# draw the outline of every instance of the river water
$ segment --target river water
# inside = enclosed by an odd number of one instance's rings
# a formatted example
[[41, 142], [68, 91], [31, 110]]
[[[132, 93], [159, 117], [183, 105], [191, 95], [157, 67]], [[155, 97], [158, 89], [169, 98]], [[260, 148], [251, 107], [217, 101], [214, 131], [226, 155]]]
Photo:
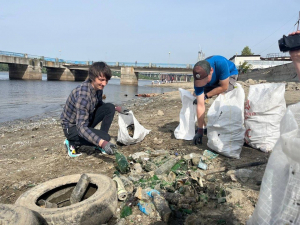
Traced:
[[[42, 80], [9, 80], [8, 72], [0, 72], [0, 125], [10, 121], [17, 120], [35, 119], [42, 116], [58, 116], [61, 112], [62, 108], [65, 103], [68, 96], [72, 90], [83, 81], [47, 81], [47, 75], [43, 73]], [[112, 78], [104, 89], [104, 93], [106, 96], [105, 102], [110, 102], [121, 105], [129, 101], [137, 98], [135, 94], [154, 93], [162, 93], [172, 91], [175, 89], [163, 87], [151, 87], [151, 80], [139, 80], [138, 86], [132, 85], [120, 85], [120, 79]]]

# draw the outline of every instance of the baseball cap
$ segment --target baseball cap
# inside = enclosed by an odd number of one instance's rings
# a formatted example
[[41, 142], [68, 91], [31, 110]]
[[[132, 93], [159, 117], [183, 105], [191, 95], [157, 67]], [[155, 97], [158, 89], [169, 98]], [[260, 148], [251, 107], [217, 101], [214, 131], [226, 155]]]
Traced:
[[210, 63], [205, 60], [203, 60], [198, 62], [194, 65], [193, 72], [194, 82], [194, 86], [198, 87], [202, 87], [206, 85], [208, 82], [208, 76], [210, 73], [211, 68]]

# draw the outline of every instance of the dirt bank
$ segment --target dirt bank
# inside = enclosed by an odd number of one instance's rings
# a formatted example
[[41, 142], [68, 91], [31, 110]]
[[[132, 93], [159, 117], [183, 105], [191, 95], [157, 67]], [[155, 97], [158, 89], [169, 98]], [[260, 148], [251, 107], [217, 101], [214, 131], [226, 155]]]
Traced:
[[[9, 126], [0, 126], [0, 203], [13, 204], [20, 195], [33, 186], [57, 177], [79, 173], [101, 173], [112, 177], [115, 170], [114, 163], [114, 157], [96, 153], [87, 148], [89, 154], [74, 158], [67, 156], [63, 143], [64, 137], [58, 118], [48, 118], [37, 121], [22, 121]], [[210, 149], [206, 146], [207, 140], [206, 135], [203, 140], [203, 144], [200, 148], [192, 145], [191, 141], [175, 140], [173, 132], [179, 123], [179, 114], [181, 107], [181, 102], [179, 92], [175, 91], [147, 98], [140, 98], [127, 104], [127, 107], [131, 109], [140, 123], [151, 131], [142, 142], [131, 146], [118, 146], [119, 150], [127, 156], [135, 152], [152, 149], [163, 149], [168, 150], [172, 153], [182, 155], [195, 152], [202, 154], [205, 149]], [[206, 219], [215, 219], [229, 221], [233, 224], [244, 224], [252, 213], [257, 200], [261, 181], [266, 165], [252, 167], [253, 176], [245, 182], [240, 181], [234, 182], [224, 173], [214, 174], [205, 184], [213, 190], [221, 188], [225, 190], [227, 196], [231, 196], [227, 202], [221, 204], [215, 199], [210, 199], [204, 204], [199, 204], [193, 215]], [[241, 155], [241, 159], [232, 159], [219, 155], [208, 169], [217, 169], [224, 166], [234, 165], [256, 161], [262, 161], [268, 159], [269, 155], [244, 145]], [[156, 219], [151, 220], [136, 208], [128, 220], [133, 223], [148, 224], [154, 223]], [[294, 90], [287, 90], [285, 95], [287, 104], [299, 102], [300, 91]], [[118, 132], [117, 113], [110, 130], [110, 135], [116, 138]], [[192, 88], [192, 83], [174, 83], [172, 84], [160, 84], [165, 86], [180, 87], [187, 89]], [[182, 224], [187, 215], [178, 215], [177, 224]], [[248, 85], [244, 84], [245, 92], [248, 93]]]

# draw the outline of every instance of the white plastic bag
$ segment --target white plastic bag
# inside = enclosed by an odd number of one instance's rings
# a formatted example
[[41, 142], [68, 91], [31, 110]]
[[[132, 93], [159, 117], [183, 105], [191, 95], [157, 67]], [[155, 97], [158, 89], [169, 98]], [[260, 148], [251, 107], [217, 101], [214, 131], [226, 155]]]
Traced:
[[193, 105], [193, 101], [196, 99], [189, 91], [179, 88], [180, 94], [181, 95], [182, 107], [180, 113], [180, 122], [174, 132], [174, 135], [176, 139], [192, 140], [194, 138], [195, 134], [195, 124], [197, 120], [196, 107], [196, 105]]
[[[133, 114], [133, 112], [131, 111], [129, 111], [128, 115], [123, 114], [119, 113], [118, 121], [119, 127], [117, 141], [126, 145], [129, 145], [137, 143], [143, 140], [146, 135], [149, 134], [150, 130], [145, 129], [137, 120]], [[127, 127], [132, 124], [134, 125], [134, 132], [133, 137], [130, 136], [128, 132]]]
[[244, 106], [245, 94], [243, 89], [241, 85], [237, 83], [235, 88], [231, 91], [225, 94], [220, 94], [215, 100], [209, 109], [207, 115], [208, 122], [207, 125], [207, 133], [208, 141], [207, 146], [223, 155], [235, 158], [240, 158], [240, 154], [244, 143], [244, 135], [245, 131], [244, 124]]
[[245, 137], [245, 142], [251, 146], [264, 152], [271, 151], [279, 137], [280, 133], [280, 122], [286, 110], [286, 104], [284, 96], [285, 88], [285, 84], [281, 83], [263, 83], [265, 84], [250, 85], [248, 99], [245, 106], [245, 126], [246, 130]]
[[263, 178], [258, 201], [251, 217], [246, 224], [251, 225], [255, 225], [300, 224], [300, 142], [300, 103], [289, 106], [280, 124], [280, 137], [277, 142], [269, 159]]

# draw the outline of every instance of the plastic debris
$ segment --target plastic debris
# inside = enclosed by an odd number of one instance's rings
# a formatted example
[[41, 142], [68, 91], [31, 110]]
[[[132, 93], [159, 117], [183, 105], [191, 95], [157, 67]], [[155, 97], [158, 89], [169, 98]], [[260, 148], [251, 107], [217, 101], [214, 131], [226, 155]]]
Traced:
[[205, 170], [207, 170], [207, 165], [200, 157], [199, 165], [198, 163], [198, 168]]
[[218, 157], [219, 154], [213, 153], [213, 152], [209, 150], [205, 150], [203, 154], [203, 155], [209, 159], [213, 159], [217, 157]]

